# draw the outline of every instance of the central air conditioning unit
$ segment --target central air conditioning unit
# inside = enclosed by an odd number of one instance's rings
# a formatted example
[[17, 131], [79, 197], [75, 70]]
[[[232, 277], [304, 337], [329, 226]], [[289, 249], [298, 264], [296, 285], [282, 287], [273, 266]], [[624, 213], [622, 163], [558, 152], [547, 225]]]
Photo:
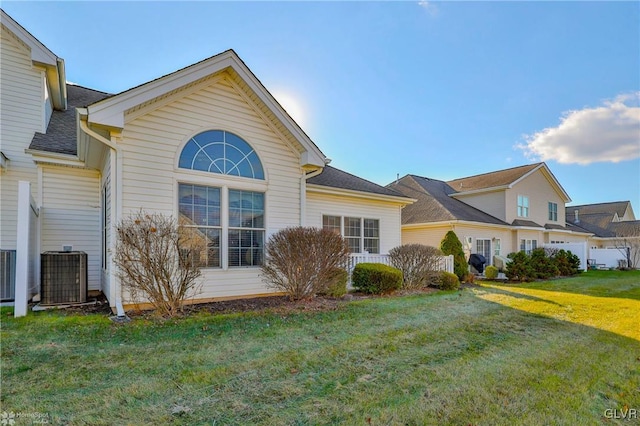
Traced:
[[41, 254], [41, 304], [46, 305], [55, 304], [84, 303], [87, 299], [87, 280], [88, 276], [87, 259], [87, 254], [83, 252], [45, 252]]
[[16, 250], [0, 250], [0, 300], [15, 300], [15, 283], [16, 261]]

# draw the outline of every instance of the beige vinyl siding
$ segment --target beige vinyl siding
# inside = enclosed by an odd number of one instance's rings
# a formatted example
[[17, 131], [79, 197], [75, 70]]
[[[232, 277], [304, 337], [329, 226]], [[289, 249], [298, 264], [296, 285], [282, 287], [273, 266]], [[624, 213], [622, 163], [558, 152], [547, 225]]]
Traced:
[[479, 194], [474, 194], [462, 196], [456, 196], [455, 198], [488, 214], [493, 216], [501, 220], [506, 221], [507, 216], [505, 216], [506, 206], [505, 190], [499, 190], [501, 191], [487, 192]]
[[0, 172], [0, 245], [2, 249], [16, 249], [18, 182], [22, 180], [31, 182], [32, 194], [37, 201], [38, 184], [37, 179], [37, 168], [30, 156], [23, 151], [29, 146], [36, 131], [41, 132], [43, 128], [43, 86], [44, 72], [33, 67], [30, 53], [27, 47], [18, 42], [7, 29], [3, 27], [0, 48], [0, 120], [0, 149], [9, 160], [6, 168]]
[[[439, 248], [442, 240], [449, 230], [453, 230], [456, 234], [463, 245], [463, 249], [467, 257], [472, 253], [476, 253], [476, 239], [491, 239], [492, 256], [495, 248], [495, 240], [500, 238], [501, 250], [501, 255], [505, 256], [513, 251], [512, 246], [512, 232], [509, 228], [489, 227], [484, 227], [480, 225], [462, 224], [443, 224], [442, 226], [404, 229], [402, 231], [403, 244], [422, 244], [432, 246]], [[467, 239], [471, 237], [471, 245], [468, 244]]]
[[307, 191], [306, 214], [306, 226], [322, 228], [322, 216], [326, 215], [372, 219], [378, 219], [380, 232], [380, 254], [387, 254], [389, 250], [402, 244], [400, 231], [401, 221], [400, 205], [396, 203], [319, 193]]
[[[280, 229], [300, 223], [300, 180], [302, 173], [299, 163], [299, 154], [291, 149], [280, 135], [273, 130], [227, 79], [224, 74], [222, 79], [212, 80], [212, 84], [162, 106], [155, 110], [147, 106], [147, 112], [142, 115], [128, 115], [120, 144], [123, 151], [123, 215], [139, 209], [177, 215], [177, 188], [179, 182], [265, 192], [265, 227], [267, 236]], [[217, 129], [235, 133], [251, 145], [260, 158], [265, 172], [265, 180], [256, 180], [203, 172], [178, 169], [176, 165], [182, 148], [191, 137], [203, 131]], [[226, 297], [259, 294], [270, 292], [260, 278], [258, 268], [203, 269], [204, 284], [199, 298]]]
[[[565, 224], [565, 209], [563, 200], [540, 169], [520, 182], [507, 191], [507, 222], [510, 223], [516, 219], [530, 220], [540, 225], [544, 225], [548, 223], [563, 225]], [[529, 218], [519, 218], [517, 215], [517, 199], [518, 195], [523, 195], [529, 197]], [[548, 219], [548, 202], [555, 202], [558, 206], [558, 221], [552, 221]]]
[[85, 251], [88, 256], [88, 290], [99, 290], [101, 282], [101, 257], [100, 249], [101, 235], [100, 228], [101, 224], [100, 215], [100, 176], [98, 171], [66, 167], [43, 167], [43, 204], [41, 210], [41, 251], [61, 251], [63, 245], [72, 245], [74, 251]]
[[520, 230], [522, 229], [512, 232], [515, 234], [514, 238], [512, 242], [512, 252], [520, 251], [520, 243], [522, 239], [529, 240], [537, 240], [537, 247], [540, 248], [544, 242], [544, 231], [526, 230]]
[[402, 244], [421, 244], [439, 248], [442, 240], [447, 232], [452, 229], [450, 225], [442, 225], [444, 226], [419, 228], [403, 229], [402, 232]]

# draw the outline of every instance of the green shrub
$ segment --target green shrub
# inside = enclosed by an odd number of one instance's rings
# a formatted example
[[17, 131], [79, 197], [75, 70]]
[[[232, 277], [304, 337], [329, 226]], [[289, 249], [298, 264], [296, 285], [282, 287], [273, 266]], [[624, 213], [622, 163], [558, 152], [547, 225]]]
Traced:
[[347, 293], [347, 289], [348, 273], [345, 269], [340, 268], [336, 268], [335, 272], [335, 276], [333, 280], [322, 290], [318, 293], [326, 296], [334, 298], [339, 298], [343, 296]]
[[507, 256], [512, 260], [507, 265], [505, 272], [508, 279], [514, 281], [533, 281], [535, 277], [535, 273], [530, 264], [530, 256], [523, 251], [511, 253]]
[[442, 241], [440, 249], [446, 255], [454, 255], [454, 272], [459, 280], [463, 280], [466, 276], [469, 270], [463, 249], [460, 241], [454, 231], [448, 231]]
[[492, 280], [497, 278], [498, 276], [498, 268], [492, 265], [490, 265], [485, 268], [485, 277]]
[[457, 276], [457, 275], [449, 272], [443, 271], [440, 277], [439, 288], [442, 290], [455, 290], [459, 289], [460, 285], [460, 281]]
[[439, 269], [442, 253], [439, 249], [433, 247], [420, 244], [409, 244], [396, 247], [390, 250], [389, 254], [391, 265], [403, 272], [403, 288], [414, 289], [425, 287], [439, 278]]
[[356, 289], [365, 293], [374, 294], [383, 294], [392, 292], [398, 289], [402, 286], [403, 279], [401, 271], [393, 267], [378, 263], [360, 263], [355, 266], [352, 275], [352, 281], [353, 285]]
[[570, 251], [566, 251], [562, 249], [553, 253], [552, 256], [559, 271], [559, 275], [564, 276], [571, 276], [577, 274], [580, 266], [580, 261], [579, 257], [575, 255]]
[[559, 275], [559, 271], [555, 261], [553, 258], [547, 256], [547, 254], [544, 248], [537, 248], [532, 251], [529, 261], [534, 273], [535, 278], [544, 279], [555, 277]]

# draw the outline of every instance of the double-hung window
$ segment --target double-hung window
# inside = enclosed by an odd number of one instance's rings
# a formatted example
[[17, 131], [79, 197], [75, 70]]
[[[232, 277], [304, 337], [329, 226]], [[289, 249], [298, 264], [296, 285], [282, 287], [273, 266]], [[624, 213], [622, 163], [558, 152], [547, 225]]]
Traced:
[[[197, 231], [196, 236], [203, 239], [206, 244], [206, 250], [197, 256], [202, 267], [235, 267], [258, 266], [263, 263], [265, 235], [265, 193], [257, 191], [242, 189], [242, 180], [234, 181], [229, 185], [215, 186], [185, 183], [178, 183], [178, 206], [181, 226], [193, 228]], [[218, 130], [211, 130], [199, 134], [190, 139], [181, 151], [178, 168], [264, 181], [264, 172], [258, 155], [248, 143], [236, 135], [229, 132]]]
[[361, 224], [361, 218], [345, 217], [344, 220], [344, 237], [348, 244], [349, 248], [352, 253], [362, 253], [361, 237], [362, 233]]
[[365, 251], [369, 253], [376, 254], [380, 254], [380, 224], [379, 219], [364, 218], [358, 217], [345, 217], [333, 215], [323, 215], [322, 221], [324, 229], [328, 229], [343, 236], [348, 245], [349, 249], [351, 253], [361, 253]]
[[203, 267], [221, 267], [221, 234], [222, 230], [221, 223], [221, 189], [219, 188], [187, 184], [179, 184], [179, 222], [181, 226], [193, 228], [197, 231], [194, 238], [200, 238], [204, 240], [206, 248], [204, 253], [196, 254], [199, 261], [199, 265]]
[[529, 217], [529, 199], [527, 196], [519, 195], [517, 197], [517, 216], [520, 217]]
[[548, 205], [548, 220], [553, 221], [557, 221], [558, 219], [558, 207], [557, 203], [549, 202]]
[[229, 190], [229, 223], [228, 238], [229, 266], [258, 266], [262, 264], [264, 241], [264, 194], [256, 192], [236, 190]]
[[527, 254], [531, 254], [531, 252], [537, 248], [537, 240], [533, 239], [521, 239], [520, 246], [520, 250], [525, 252]]

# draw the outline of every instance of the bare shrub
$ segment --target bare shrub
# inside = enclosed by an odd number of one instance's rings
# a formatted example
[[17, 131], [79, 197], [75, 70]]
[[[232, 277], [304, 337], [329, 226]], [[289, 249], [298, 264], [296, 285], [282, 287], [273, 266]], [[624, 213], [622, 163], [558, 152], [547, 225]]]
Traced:
[[174, 316], [181, 312], [185, 300], [199, 292], [197, 278], [201, 275], [200, 266], [200, 256], [206, 249], [206, 237], [195, 228], [180, 227], [177, 221], [170, 216], [159, 214], [148, 214], [141, 211], [124, 219], [117, 226], [117, 240], [113, 261], [118, 268], [117, 273], [123, 285], [135, 300], [146, 299], [151, 303], [160, 315], [168, 317]]
[[391, 265], [402, 271], [404, 279], [403, 284], [403, 288], [410, 289], [416, 289], [425, 287], [439, 280], [440, 276], [439, 270], [442, 252], [437, 248], [420, 244], [408, 244], [396, 247], [390, 250], [389, 254]]
[[343, 271], [346, 267], [349, 252], [348, 247], [341, 236], [329, 230], [305, 227], [295, 227], [282, 230], [271, 236], [265, 247], [266, 262], [262, 266], [262, 272], [263, 280], [271, 287], [284, 292], [293, 300], [315, 297], [317, 293], [326, 293], [330, 287], [343, 277]]

